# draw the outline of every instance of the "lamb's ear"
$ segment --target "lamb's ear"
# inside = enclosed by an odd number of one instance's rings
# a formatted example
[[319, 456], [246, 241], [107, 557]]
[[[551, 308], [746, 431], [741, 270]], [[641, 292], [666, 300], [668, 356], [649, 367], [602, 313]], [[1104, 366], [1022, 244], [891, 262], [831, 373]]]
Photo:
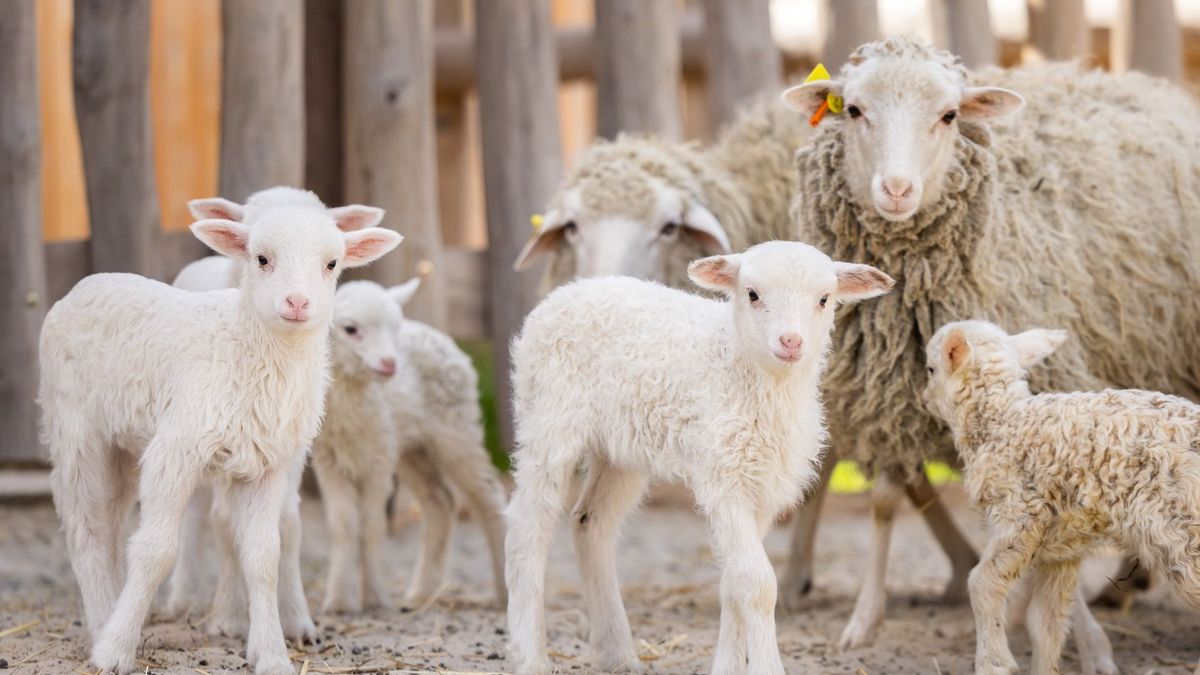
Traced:
[[850, 263], [835, 261], [834, 265], [838, 284], [835, 298], [840, 302], [854, 302], [879, 296], [889, 292], [896, 283], [892, 277], [869, 265]]
[[190, 227], [191, 231], [199, 240], [218, 253], [234, 259], [249, 259], [248, 244], [251, 229], [240, 223], [224, 219], [204, 219], [193, 223]]
[[740, 255], [716, 255], [693, 261], [689, 264], [687, 272], [690, 279], [699, 286], [707, 289], [721, 291], [732, 291], [736, 287], [738, 274], [740, 266]]
[[1016, 351], [1019, 362], [1022, 368], [1029, 368], [1042, 362], [1067, 340], [1068, 334], [1066, 330], [1044, 329], [1031, 329], [1007, 338], [1009, 345]]
[[966, 362], [971, 352], [971, 347], [964, 332], [959, 328], [953, 328], [945, 338], [942, 347], [942, 353], [951, 373], [957, 372]]
[[540, 224], [535, 229], [515, 261], [513, 267], [514, 271], [522, 271], [530, 267], [542, 256], [552, 252], [561, 245], [564, 234], [564, 227], [568, 221], [557, 212], [550, 212], [541, 217]]
[[371, 206], [353, 204], [329, 209], [329, 213], [334, 219], [338, 228], [345, 232], [354, 231], [378, 226], [385, 215], [384, 209]]
[[351, 268], [366, 265], [394, 249], [404, 238], [398, 233], [389, 229], [376, 227], [348, 232], [343, 235], [346, 245], [346, 251], [344, 261], [344, 267]]
[[808, 117], [814, 114], [830, 93], [840, 96], [841, 84], [835, 80], [819, 80], [795, 86], [785, 90], [781, 96], [782, 102], [789, 108]]
[[708, 209], [701, 205], [693, 203], [689, 205], [683, 216], [682, 226], [685, 232], [699, 240], [707, 252], [714, 254], [727, 254], [732, 252], [732, 247], [726, 232], [717, 219]]
[[215, 197], [213, 198], [195, 199], [188, 202], [188, 210], [196, 220], [215, 219], [220, 219], [241, 222], [244, 216], [243, 206], [223, 198]]
[[388, 288], [387, 293], [396, 303], [402, 307], [410, 300], [418, 289], [421, 283], [421, 278], [417, 276], [402, 284]]
[[960, 105], [960, 114], [964, 120], [981, 121], [1001, 119], [1012, 115], [1021, 110], [1025, 103], [1023, 97], [1015, 91], [997, 87], [969, 87], [964, 92]]

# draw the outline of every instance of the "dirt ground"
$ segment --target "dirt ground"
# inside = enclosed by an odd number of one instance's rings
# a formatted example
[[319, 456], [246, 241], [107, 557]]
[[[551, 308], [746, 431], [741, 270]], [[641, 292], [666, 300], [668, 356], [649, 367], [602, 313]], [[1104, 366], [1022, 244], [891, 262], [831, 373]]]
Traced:
[[[916, 513], [907, 508], [898, 523], [890, 558], [888, 617], [874, 646], [840, 653], [835, 642], [849, 613], [865, 563], [870, 521], [865, 496], [832, 496], [820, 534], [816, 586], [804, 611], [780, 617], [777, 634], [789, 673], [965, 673], [971, 670], [973, 623], [967, 606], [945, 606], [936, 600], [950, 570]], [[504, 672], [504, 616], [490, 602], [485, 546], [473, 523], [463, 522], [456, 533], [448, 588], [438, 603], [420, 612], [383, 611], [369, 616], [335, 617], [316, 615], [321, 643], [294, 651], [298, 671], [307, 658], [310, 673], [416, 671]], [[659, 673], [703, 673], [709, 668], [718, 622], [717, 571], [706, 543], [704, 523], [685, 507], [661, 505], [644, 508], [627, 526], [621, 548], [620, 569], [627, 607], [646, 670]], [[51, 505], [0, 505], [0, 656], [13, 674], [86, 673], [86, 641], [80, 622], [78, 595]], [[1113, 643], [1122, 673], [1190, 673], [1200, 655], [1200, 616], [1185, 609], [1161, 587], [1140, 596], [1131, 611], [1096, 610]], [[240, 641], [205, 635], [198, 620], [168, 623], [152, 617], [143, 635], [140, 663], [152, 673], [241, 673], [245, 667]], [[585, 622], [570, 537], [563, 529], [557, 538], [550, 566], [548, 612], [553, 660], [563, 672], [589, 672]], [[319, 606], [326, 558], [325, 530], [319, 502], [305, 502], [304, 576], [311, 606]], [[417, 528], [411, 526], [388, 544], [397, 598], [414, 559]], [[956, 487], [944, 490], [963, 526], [980, 542], [979, 525]], [[782, 568], [790, 530], [776, 527], [766, 541], [771, 557]], [[1099, 588], [1116, 565], [1114, 561], [1093, 561], [1087, 570], [1091, 583]], [[1030, 642], [1019, 630], [1011, 637], [1014, 654], [1027, 667]], [[1079, 672], [1073, 645], [1067, 644], [1066, 671]], [[5, 633], [33, 621], [30, 628]]]

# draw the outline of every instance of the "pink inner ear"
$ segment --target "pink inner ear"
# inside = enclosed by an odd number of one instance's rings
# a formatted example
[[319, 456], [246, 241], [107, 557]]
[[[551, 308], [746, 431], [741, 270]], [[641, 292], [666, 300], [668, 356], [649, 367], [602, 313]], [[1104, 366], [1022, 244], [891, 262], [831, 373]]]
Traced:
[[372, 234], [368, 234], [356, 240], [347, 244], [346, 255], [346, 259], [351, 262], [358, 262], [367, 259], [373, 258], [379, 249], [389, 243], [389, 239], [384, 236]]
[[696, 266], [694, 274], [710, 285], [730, 288], [736, 284], [736, 268], [727, 261], [721, 258], [703, 261]]
[[854, 296], [879, 290], [888, 290], [894, 282], [888, 277], [874, 268], [867, 266], [861, 266], [838, 271], [837, 275], [838, 285], [838, 293], [842, 295]]
[[334, 210], [337, 227], [344, 232], [355, 231], [360, 230], [373, 225], [378, 218], [378, 214], [372, 209], [353, 207], [344, 207]]
[[239, 232], [229, 227], [216, 227], [205, 229], [208, 235], [223, 253], [240, 252], [247, 252], [247, 243]]

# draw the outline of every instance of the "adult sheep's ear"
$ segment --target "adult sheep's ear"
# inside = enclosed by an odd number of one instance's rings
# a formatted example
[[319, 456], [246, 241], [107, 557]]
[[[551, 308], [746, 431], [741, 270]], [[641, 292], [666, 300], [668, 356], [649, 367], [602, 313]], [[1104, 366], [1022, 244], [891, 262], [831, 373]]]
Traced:
[[329, 209], [329, 214], [333, 217], [338, 228], [345, 232], [354, 231], [378, 226], [386, 213], [383, 208], [353, 204]]
[[402, 284], [388, 288], [387, 293], [392, 300], [402, 307], [410, 300], [418, 289], [421, 283], [421, 277], [415, 277]]
[[514, 271], [522, 271], [530, 267], [542, 256], [552, 252], [561, 245], [564, 235], [564, 227], [569, 221], [556, 211], [548, 213], [541, 217], [540, 222], [536, 227], [515, 261], [513, 267]]
[[971, 353], [971, 347], [962, 328], [954, 328], [948, 333], [943, 342], [942, 349], [942, 354], [945, 361], [949, 366], [949, 371], [954, 374], [966, 363]]
[[188, 201], [188, 210], [196, 220], [219, 219], [241, 222], [244, 216], [243, 206], [223, 198], [216, 197], [212, 198], [196, 199]]
[[837, 282], [836, 299], [840, 302], [855, 302], [879, 296], [889, 292], [895, 285], [894, 279], [881, 271], [868, 265], [834, 261], [834, 265]]
[[377, 227], [373, 227], [344, 233], [346, 247], [344, 266], [350, 268], [366, 265], [394, 249], [404, 238], [398, 233], [389, 229]]
[[781, 99], [785, 106], [807, 117], [811, 117], [830, 94], [840, 95], [841, 84], [834, 80], [819, 80], [791, 87], [783, 92]]
[[699, 240], [707, 252], [714, 254], [728, 254], [733, 250], [727, 234], [713, 213], [701, 205], [693, 203], [689, 205], [685, 211], [681, 225], [685, 233]]
[[696, 260], [690, 263], [687, 270], [689, 278], [700, 287], [718, 291], [731, 291], [736, 287], [738, 274], [740, 267], [740, 255], [717, 255]]
[[1016, 92], [1011, 90], [997, 87], [970, 87], [965, 90], [960, 105], [960, 112], [962, 119], [970, 121], [985, 121], [1001, 119], [1013, 115], [1022, 109], [1025, 102], [1022, 96]]
[[234, 259], [245, 259], [249, 258], [248, 243], [250, 232], [249, 228], [240, 223], [223, 219], [204, 219], [193, 223], [190, 228], [194, 236], [218, 253]]
[[1031, 329], [1007, 338], [1009, 344], [1017, 354], [1018, 361], [1022, 368], [1029, 368], [1042, 362], [1067, 341], [1068, 335], [1066, 330], [1042, 329]]

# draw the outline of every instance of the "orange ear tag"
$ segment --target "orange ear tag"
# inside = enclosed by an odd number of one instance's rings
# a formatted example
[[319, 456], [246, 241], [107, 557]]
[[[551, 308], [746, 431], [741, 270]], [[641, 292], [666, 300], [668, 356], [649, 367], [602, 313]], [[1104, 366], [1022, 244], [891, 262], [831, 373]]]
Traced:
[[[809, 119], [810, 126], [816, 127], [827, 113], [840, 114], [844, 108], [844, 100], [839, 96], [828, 92], [825, 99]], [[805, 83], [830, 80], [830, 75], [823, 64], [818, 63], [805, 79]]]

